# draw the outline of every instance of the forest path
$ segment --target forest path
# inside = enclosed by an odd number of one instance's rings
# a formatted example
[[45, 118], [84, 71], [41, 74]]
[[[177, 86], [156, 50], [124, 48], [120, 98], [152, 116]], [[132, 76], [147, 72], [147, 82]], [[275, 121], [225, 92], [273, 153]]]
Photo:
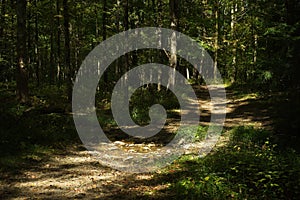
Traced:
[[[169, 186], [165, 176], [159, 176], [163, 172], [159, 171], [154, 173], [132, 174], [112, 169], [101, 165], [97, 159], [89, 154], [82, 146], [72, 146], [65, 152], [57, 152], [52, 154], [48, 159], [39, 161], [34, 161], [27, 163], [25, 168], [19, 171], [8, 173], [1, 173], [0, 192], [1, 199], [99, 199], [162, 199], [171, 198], [173, 194], [169, 194], [166, 188]], [[227, 91], [227, 105], [226, 112], [227, 114], [224, 128], [227, 129], [234, 126], [243, 125], [253, 125], [259, 127], [270, 127], [271, 123], [268, 106], [257, 98], [254, 94], [249, 95], [245, 98], [236, 98], [231, 91]], [[201, 107], [201, 123], [204, 125], [208, 123], [210, 114], [209, 96], [205, 88], [199, 86], [195, 88]], [[176, 121], [169, 121], [170, 130], [178, 125]], [[222, 135], [218, 145], [222, 145], [227, 139]], [[173, 162], [171, 170], [176, 170], [178, 166]], [[143, 148], [148, 145], [151, 150], [150, 143], [138, 148]], [[125, 143], [119, 142], [119, 144], [127, 145]], [[134, 144], [132, 148], [137, 148]]]

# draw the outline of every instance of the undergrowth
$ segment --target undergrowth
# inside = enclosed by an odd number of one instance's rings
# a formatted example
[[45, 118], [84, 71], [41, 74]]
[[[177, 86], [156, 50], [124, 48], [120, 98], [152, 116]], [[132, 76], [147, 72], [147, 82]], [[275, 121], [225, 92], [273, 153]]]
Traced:
[[[175, 181], [171, 181], [170, 191], [175, 194], [177, 199], [297, 199], [300, 195], [300, 157], [294, 150], [279, 151], [276, 144], [272, 143], [272, 136], [270, 132], [262, 129], [256, 129], [252, 127], [235, 127], [230, 132], [230, 141], [227, 146], [219, 148], [204, 158], [196, 158], [183, 156], [178, 162], [181, 170], [174, 174]], [[165, 175], [170, 176], [169, 170]]]

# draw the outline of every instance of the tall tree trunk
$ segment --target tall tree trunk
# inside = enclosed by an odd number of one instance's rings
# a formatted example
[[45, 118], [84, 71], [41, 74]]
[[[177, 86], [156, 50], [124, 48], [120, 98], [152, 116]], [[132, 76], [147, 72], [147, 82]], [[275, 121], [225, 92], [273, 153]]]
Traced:
[[[35, 67], [36, 67], [35, 71], [37, 82], [37, 86], [41, 85], [40, 84], [40, 67], [41, 63], [39, 57], [39, 37], [38, 20], [37, 4], [37, 0], [34, 0], [34, 5], [36, 10], [35, 13], [35, 44], [34, 48], [35, 58]], [[52, 64], [50, 67], [50, 81], [52, 77]], [[52, 30], [51, 33], [51, 54], [52, 52], [52, 39], [53, 41], [52, 34]], [[51, 64], [52, 60], [52, 58], [50, 62]], [[50, 56], [51, 58], [51, 55]]]
[[237, 5], [234, 1], [231, 6], [231, 15], [230, 32], [231, 40], [233, 41], [232, 46], [232, 71], [233, 77], [231, 74], [231, 82], [233, 83], [236, 79], [236, 73], [237, 69], [236, 62], [237, 46], [237, 42], [235, 36], [235, 29], [236, 17]]
[[[102, 22], [102, 40], [105, 41], [107, 37], [106, 24], [107, 26], [107, 0], [103, 0], [103, 7]], [[104, 73], [104, 83], [107, 83], [108, 81], [108, 74], [107, 69]], [[106, 86], [105, 88], [107, 88]]]
[[60, 10], [60, 0], [57, 0], [56, 3], [56, 8], [57, 16], [56, 14], [57, 22], [56, 20], [57, 26], [57, 42], [56, 40], [57, 46], [57, 54], [56, 58], [57, 64], [57, 78], [59, 85], [61, 81], [61, 43], [60, 45], [61, 41], [61, 32], [60, 17], [61, 19]]
[[[13, 69], [15, 64], [15, 54], [16, 52], [15, 48], [10, 48], [9, 54], [10, 62], [9, 60], [10, 64], [10, 68]], [[17, 36], [16, 31], [12, 29], [7, 33], [10, 35], [9, 40], [11, 41], [15, 41], [15, 40]], [[11, 15], [10, 19], [10, 23], [11, 27], [13, 27], [15, 23], [16, 20], [15, 15]], [[10, 7], [13, 8], [15, 7], [15, 2], [14, 0], [10, 0]], [[11, 43], [7, 46], [12, 47], [13, 47], [13, 44]]]
[[[117, 0], [117, 4], [116, 15], [116, 30], [118, 34], [120, 31], [120, 0]], [[119, 75], [120, 71], [119, 63], [119, 59], [116, 60], [115, 69], [115, 73], [116, 77]]]
[[[140, 26], [140, 22], [139, 18], [140, 20], [139, 14], [137, 14], [137, 19], [135, 18], [130, 20], [130, 27], [131, 29], [135, 29], [139, 27]], [[137, 66], [138, 64], [138, 55], [137, 51], [133, 51], [132, 53], [131, 51], [131, 61], [130, 59], [132, 66]], [[138, 7], [134, 5], [135, 6], [130, 6], [129, 9], [129, 13], [134, 13], [134, 11], [139, 9], [139, 7]], [[135, 31], [136, 34], [139, 34], [138, 31]], [[136, 48], [135, 50], [137, 50]]]
[[[130, 0], [125, 0], [124, 3], [124, 28], [126, 32], [129, 28], [129, 3], [128, 1]], [[129, 69], [129, 57], [128, 52], [126, 55], [125, 53], [124, 70], [125, 73], [124, 78], [124, 83], [126, 83], [128, 78], [126, 73]], [[127, 35], [126, 36], [127, 38]]]
[[[80, 66], [80, 28], [81, 27], [77, 26], [75, 36], [74, 43], [73, 41], [74, 47], [73, 46], [74, 50], [74, 62], [72, 70], [72, 78], [75, 73], [80, 68], [79, 64]], [[78, 17], [77, 20], [79, 21]]]
[[[54, 64], [55, 66], [54, 57], [54, 34], [53, 30], [51, 30], [50, 41], [50, 84], [54, 84], [54, 76], [55, 78], [54, 71]], [[40, 61], [38, 66], [37, 64], [37, 68], [39, 68], [40, 63]], [[37, 58], [39, 57], [39, 53], [38, 53], [37, 54]], [[38, 51], [38, 50], [37, 48], [37, 53]]]
[[26, 68], [26, 56], [27, 52], [26, 45], [26, 0], [18, 0], [17, 3], [16, 7], [17, 19], [17, 68], [17, 99], [21, 102], [25, 103], [29, 100], [28, 87], [28, 76]]
[[63, 8], [64, 24], [64, 28], [65, 46], [65, 50], [64, 48], [65, 54], [65, 66], [67, 78], [67, 92], [68, 100], [71, 101], [72, 95], [72, 72], [71, 68], [70, 49], [70, 36], [69, 17], [69, 9], [68, 0], [63, 0]]
[[[162, 0], [157, 0], [157, 10], [158, 14], [157, 21], [157, 26], [160, 28], [164, 27], [163, 26], [163, 4]], [[161, 89], [161, 79], [162, 73], [161, 69], [157, 69], [159, 70], [158, 75], [158, 81], [157, 90], [160, 91]], [[158, 34], [159, 42], [158, 40], [159, 48], [160, 49], [161, 49], [162, 43], [162, 36], [161, 31], [160, 29]], [[163, 63], [163, 52], [161, 51], [159, 51], [158, 56], [158, 63]]]
[[[32, 46], [31, 48], [32, 41], [31, 34], [31, 20], [32, 16], [31, 9], [26, 8], [26, 22], [24, 23], [27, 23], [26, 28], [26, 36], [27, 42], [26, 46], [27, 52], [26, 59], [25, 64], [26, 62], [26, 67], [28, 76], [28, 80], [29, 79], [34, 77], [34, 69], [31, 68], [33, 60], [34, 62], [34, 57], [32, 55], [32, 50], [31, 52]], [[30, 1], [29, 2], [30, 4]]]
[[218, 46], [219, 40], [219, 13], [218, 8], [219, 10], [219, 4], [218, 0], [216, 0], [215, 3], [214, 7], [215, 11], [214, 9], [215, 21], [215, 28], [214, 45], [214, 51], [215, 49], [214, 58], [213, 73], [213, 77], [215, 81], [216, 80], [218, 63], [218, 52], [219, 44]]
[[175, 84], [175, 75], [177, 64], [177, 57], [176, 52], [177, 50], [176, 33], [175, 31], [178, 29], [178, 11], [179, 13], [178, 6], [179, 0], [169, 0], [170, 13], [171, 25], [171, 29], [174, 30], [174, 31], [171, 36], [170, 41], [170, 53], [169, 64], [171, 68], [169, 79], [168, 87], [173, 88]]

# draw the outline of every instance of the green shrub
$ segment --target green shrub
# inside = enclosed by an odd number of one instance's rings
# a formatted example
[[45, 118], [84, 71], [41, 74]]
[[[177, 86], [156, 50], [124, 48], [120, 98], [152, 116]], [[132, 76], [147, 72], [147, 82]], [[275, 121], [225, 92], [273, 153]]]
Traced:
[[239, 127], [234, 127], [231, 131], [231, 142], [236, 143], [245, 143], [243, 144], [253, 143], [258, 145], [262, 145], [267, 139], [271, 137], [271, 132], [263, 129], [257, 129], [252, 126], [237, 126]]

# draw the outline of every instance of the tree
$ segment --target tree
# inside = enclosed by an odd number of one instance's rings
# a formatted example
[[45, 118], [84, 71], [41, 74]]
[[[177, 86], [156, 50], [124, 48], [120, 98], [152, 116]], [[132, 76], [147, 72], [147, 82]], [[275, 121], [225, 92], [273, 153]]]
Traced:
[[171, 69], [170, 73], [168, 86], [171, 88], [173, 88], [175, 83], [175, 75], [177, 64], [177, 57], [176, 53], [177, 50], [176, 33], [175, 31], [178, 30], [179, 15], [179, 11], [178, 7], [179, 3], [179, 0], [169, 0], [170, 14], [170, 26], [172, 30], [174, 30], [170, 39], [170, 56], [169, 60]]
[[60, 0], [56, 0], [56, 13], [57, 11], [55, 18], [56, 16], [57, 32], [57, 41], [56, 39], [57, 51], [56, 59], [57, 65], [57, 75], [58, 83], [60, 83], [61, 79], [61, 43], [61, 31], [60, 18], [62, 17], [60, 13]]
[[[175, 31], [181, 31], [201, 44], [214, 59], [214, 71], [219, 70], [224, 78], [236, 84], [256, 83], [267, 86], [270, 82], [274, 88], [280, 85], [298, 85], [299, 63], [299, 1], [295, 0], [276, 1], [222, 0], [187, 0], [183, 1], [177, 0], [119, 1], [76, 1], [72, 3], [62, 0], [46, 1], [30, 0], [25, 1], [25, 10], [18, 9], [18, 14], [14, 12], [16, 1], [19, 9], [23, 1], [0, 0], [0, 18], [2, 23], [0, 29], [0, 52], [1, 80], [8, 82], [14, 80], [14, 69], [18, 69], [16, 73], [18, 82], [27, 82], [27, 79], [33, 80], [42, 85], [51, 83], [60, 86], [68, 86], [71, 91], [73, 74], [79, 67], [82, 61], [95, 45], [110, 36], [130, 28], [150, 26], [169, 27], [174, 31], [170, 38], [171, 51], [167, 53], [153, 50], [130, 52], [114, 62], [115, 69], [108, 69], [104, 74], [104, 83], [115, 80], [130, 69], [130, 63], [134, 66], [148, 61], [168, 64], [172, 68], [169, 81], [169, 87], [173, 84], [175, 70], [187, 75], [192, 72], [192, 77], [197, 80], [201, 76], [185, 61], [176, 55], [177, 48]], [[27, 89], [22, 89], [18, 83], [18, 99], [22, 97]], [[201, 60], [198, 64], [201, 73]], [[16, 60], [16, 48], [17, 52], [18, 60]], [[26, 14], [25, 18], [19, 16]], [[162, 34], [158, 32], [158, 36]]]
[[71, 102], [72, 96], [72, 76], [71, 61], [71, 57], [70, 52], [71, 54], [70, 43], [70, 36], [69, 17], [69, 9], [68, 0], [63, 0], [63, 4], [64, 28], [65, 46], [65, 66], [67, 73], [67, 92], [68, 100], [70, 100]]
[[[107, 36], [107, 32], [106, 28], [107, 22], [107, 0], [103, 0], [102, 21], [102, 40], [105, 41]], [[108, 81], [108, 73], [106, 70], [104, 73], [104, 82], [107, 83]]]
[[[125, 0], [124, 3], [124, 29], [126, 32], [129, 28], [129, 0]], [[123, 56], [125, 57], [124, 64], [124, 70], [126, 74], [125, 73], [124, 79], [124, 83], [126, 83], [128, 78], [126, 73], [129, 69], [129, 54], [127, 53]]]
[[214, 61], [213, 72], [214, 80], [216, 80], [218, 63], [218, 59], [219, 39], [219, 0], [216, 0], [214, 3], [214, 12], [215, 22], [215, 26], [214, 43]]
[[27, 19], [26, 12], [26, 0], [18, 0], [17, 3], [16, 7], [17, 19], [17, 71], [16, 69], [17, 75], [16, 73], [17, 79], [16, 77], [17, 83], [17, 99], [21, 102], [26, 103], [24, 102], [28, 102], [29, 98], [28, 87], [28, 76], [26, 66], [26, 56], [27, 52], [26, 45], [26, 17]]
[[[40, 74], [41, 62], [39, 54], [39, 36], [38, 19], [38, 13], [37, 0], [34, 0], [35, 11], [34, 18], [34, 27], [35, 31], [34, 36], [34, 51], [35, 71], [37, 82], [37, 86], [41, 85], [40, 84]], [[50, 75], [50, 81], [52, 84], [53, 80], [53, 71], [52, 66], [51, 64]], [[53, 48], [52, 46], [53, 44], [52, 30], [51, 33], [51, 56], [54, 54], [52, 52]], [[51, 57], [50, 59], [50, 63], [53, 62], [53, 58]]]

